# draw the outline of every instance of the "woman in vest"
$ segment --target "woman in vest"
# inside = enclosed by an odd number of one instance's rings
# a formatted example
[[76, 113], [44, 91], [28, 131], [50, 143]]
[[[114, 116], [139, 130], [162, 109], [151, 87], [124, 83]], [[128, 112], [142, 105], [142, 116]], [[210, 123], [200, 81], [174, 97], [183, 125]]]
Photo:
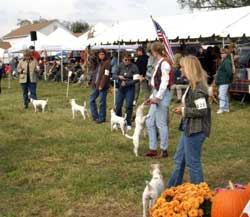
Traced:
[[190, 182], [194, 184], [198, 184], [204, 181], [202, 168], [201, 161], [201, 157], [202, 147], [205, 140], [210, 134], [211, 124], [211, 110], [209, 104], [208, 88], [207, 81], [207, 77], [206, 73], [203, 69], [197, 57], [191, 56], [187, 56], [181, 60], [181, 67], [182, 73], [186, 76], [190, 83], [190, 84], [182, 98], [182, 106], [175, 109], [175, 112], [183, 117], [181, 122], [180, 129], [182, 133], [177, 149], [175, 156], [175, 168], [169, 182], [168, 187], [179, 186], [183, 181], [184, 171], [186, 166], [189, 170]]
[[151, 50], [156, 62], [151, 81], [151, 85], [153, 90], [153, 92], [148, 102], [151, 106], [150, 105], [149, 117], [146, 122], [149, 138], [149, 146], [150, 150], [144, 155], [147, 157], [155, 157], [158, 155], [157, 148], [157, 129], [159, 130], [160, 140], [160, 146], [161, 150], [160, 155], [161, 158], [169, 156], [167, 151], [168, 145], [168, 131], [167, 120], [168, 108], [170, 104], [171, 100], [171, 95], [169, 85], [171, 66], [168, 62], [166, 58], [163, 57], [164, 49], [163, 45], [159, 42], [154, 42], [152, 46]]

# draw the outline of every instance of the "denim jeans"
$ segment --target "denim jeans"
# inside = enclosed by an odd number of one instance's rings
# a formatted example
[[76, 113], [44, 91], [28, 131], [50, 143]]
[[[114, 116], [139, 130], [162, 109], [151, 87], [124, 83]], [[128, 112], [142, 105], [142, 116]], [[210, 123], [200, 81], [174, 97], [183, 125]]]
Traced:
[[[167, 122], [168, 116], [167, 118], [168, 110], [168, 106], [170, 105], [171, 99], [171, 94], [169, 90], [167, 90], [164, 97], [159, 103], [158, 106], [154, 104], [150, 106], [149, 114], [149, 118], [146, 120], [146, 124], [148, 132], [149, 138], [149, 142], [150, 150], [157, 150], [157, 128], [158, 128], [160, 136], [160, 146], [162, 150], [167, 150], [168, 146], [168, 129]], [[155, 97], [155, 96], [157, 92], [155, 89], [152, 96]]]
[[132, 86], [128, 87], [120, 87], [117, 94], [116, 99], [116, 113], [118, 116], [122, 116], [122, 108], [124, 100], [126, 100], [126, 106], [127, 122], [128, 126], [131, 126], [132, 124], [132, 119], [133, 107], [133, 103], [135, 95], [135, 86]]
[[219, 85], [219, 108], [221, 111], [225, 111], [229, 110], [229, 104], [228, 93], [229, 85], [227, 84], [223, 85]]
[[183, 132], [179, 142], [175, 156], [175, 168], [171, 178], [168, 184], [168, 188], [182, 184], [183, 180], [184, 172], [186, 166], [189, 170], [190, 182], [194, 184], [198, 184], [204, 181], [201, 162], [201, 158], [202, 146], [206, 138], [203, 132], [197, 133], [190, 136], [186, 136], [184, 132]]
[[[106, 101], [108, 90], [104, 90], [100, 91], [95, 88], [94, 87], [91, 96], [89, 98], [90, 107], [93, 120], [107, 121], [106, 120]], [[99, 96], [99, 111], [98, 113], [97, 107], [96, 100]]]
[[30, 91], [30, 97], [33, 99], [37, 99], [36, 90], [37, 84], [35, 83], [21, 83], [21, 85], [23, 93], [24, 106], [27, 107], [29, 103], [29, 98], [28, 94]]

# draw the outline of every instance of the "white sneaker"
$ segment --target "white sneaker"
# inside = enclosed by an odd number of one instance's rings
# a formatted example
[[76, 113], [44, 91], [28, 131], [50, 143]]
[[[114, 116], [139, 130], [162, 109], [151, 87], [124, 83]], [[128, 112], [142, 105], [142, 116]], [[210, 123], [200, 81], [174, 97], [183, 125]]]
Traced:
[[132, 129], [132, 127], [131, 126], [127, 126], [127, 131], [131, 131]]
[[224, 112], [229, 113], [230, 111], [231, 110], [228, 109], [224, 110]]
[[217, 114], [223, 114], [225, 112], [223, 110], [219, 110], [218, 109]]
[[133, 101], [133, 106], [136, 106], [137, 103], [135, 102], [137, 101]]

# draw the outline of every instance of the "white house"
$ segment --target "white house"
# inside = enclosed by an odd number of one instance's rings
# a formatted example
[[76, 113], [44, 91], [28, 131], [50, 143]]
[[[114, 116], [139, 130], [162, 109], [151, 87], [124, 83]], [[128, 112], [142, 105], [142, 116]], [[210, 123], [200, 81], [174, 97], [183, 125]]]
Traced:
[[44, 21], [39, 23], [26, 25], [16, 29], [12, 31], [4, 36], [3, 35], [3, 40], [10, 43], [11, 44], [15, 44], [22, 39], [27, 38], [25, 37], [29, 36], [31, 31], [36, 31], [42, 33], [42, 34], [47, 36], [49, 35], [57, 29], [60, 28], [73, 34], [57, 20], [50, 20], [48, 21]]

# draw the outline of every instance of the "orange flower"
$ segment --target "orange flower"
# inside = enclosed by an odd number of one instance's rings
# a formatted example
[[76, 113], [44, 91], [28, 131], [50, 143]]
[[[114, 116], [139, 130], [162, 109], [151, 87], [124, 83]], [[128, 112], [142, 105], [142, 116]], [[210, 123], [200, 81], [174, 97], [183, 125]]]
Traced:
[[201, 209], [198, 210], [198, 215], [201, 216], [205, 215], [204, 214], [204, 211]]
[[198, 217], [198, 210], [197, 209], [193, 209], [188, 212], [189, 217]]
[[191, 207], [191, 204], [188, 202], [186, 201], [182, 203], [182, 207], [185, 211], [189, 211]]

